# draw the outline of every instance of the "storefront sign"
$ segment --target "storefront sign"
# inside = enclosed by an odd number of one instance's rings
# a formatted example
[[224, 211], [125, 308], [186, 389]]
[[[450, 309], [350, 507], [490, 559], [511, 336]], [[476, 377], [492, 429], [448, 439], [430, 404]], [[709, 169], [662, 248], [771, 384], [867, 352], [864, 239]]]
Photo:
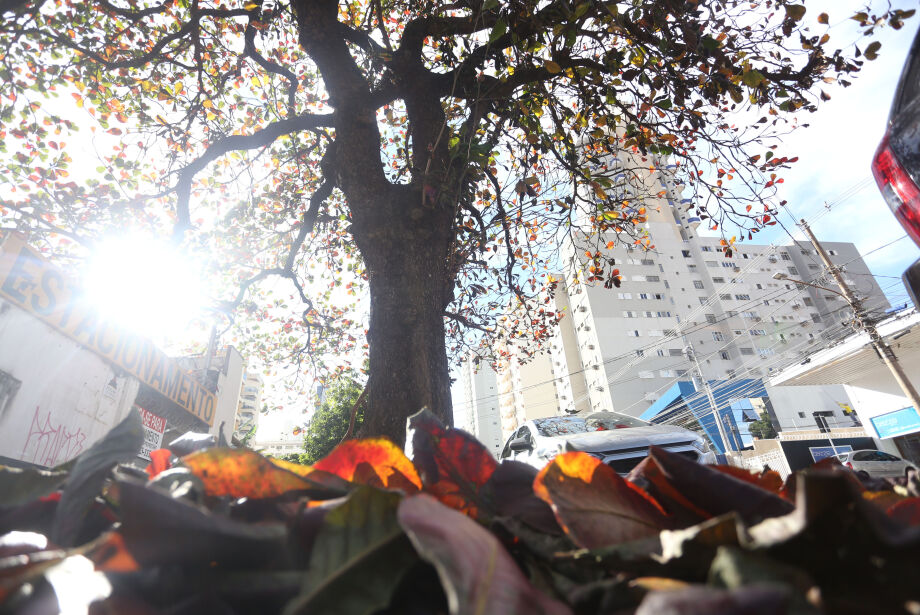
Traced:
[[832, 446], [820, 447], [808, 447], [813, 460], [817, 462], [825, 458], [852, 451], [854, 449], [849, 445], [845, 445], [843, 446], [838, 446], [830, 447]]
[[141, 381], [212, 427], [215, 417], [216, 397], [148, 340], [131, 334], [106, 321], [82, 301], [80, 291], [64, 274], [31, 248], [19, 236], [11, 235], [6, 240], [0, 253], [0, 295], [20, 307], [26, 310], [76, 342], [135, 376]]
[[141, 415], [144, 434], [144, 442], [141, 450], [138, 456], [149, 461], [151, 451], [161, 448], [163, 437], [166, 427], [167, 422], [165, 418], [158, 416], [140, 407], [136, 407]]
[[895, 411], [873, 417], [870, 420], [877, 433], [879, 438], [885, 439], [920, 431], [920, 416], [912, 406]]

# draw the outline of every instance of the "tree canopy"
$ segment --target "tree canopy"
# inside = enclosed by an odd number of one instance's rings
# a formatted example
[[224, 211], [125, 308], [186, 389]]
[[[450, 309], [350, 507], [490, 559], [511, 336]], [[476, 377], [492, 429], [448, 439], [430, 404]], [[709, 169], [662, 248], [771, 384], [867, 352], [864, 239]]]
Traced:
[[[0, 0], [0, 105], [4, 226], [18, 228], [50, 252], [76, 254], [104, 232], [140, 224], [156, 230], [171, 227], [178, 242], [209, 255], [211, 276], [225, 281], [221, 307], [234, 312], [258, 351], [327, 369], [317, 358], [331, 352], [344, 356], [367, 340], [370, 370], [364, 432], [403, 440], [406, 416], [424, 406], [451, 420], [447, 354], [476, 349], [485, 354], [502, 338], [543, 339], [558, 316], [549, 302], [553, 246], [574, 231], [604, 231], [645, 248], [643, 194], [633, 189], [667, 164], [713, 229], [732, 224], [755, 232], [776, 216], [775, 190], [783, 169], [796, 160], [770, 139], [795, 126], [801, 112], [814, 111], [824, 82], [841, 82], [878, 54], [878, 44], [837, 50], [830, 41], [827, 14], [809, 19], [803, 2], [533, 0], [293, 0]], [[260, 285], [275, 275], [288, 280], [301, 307], [296, 318], [284, 312], [290, 298], [259, 295]], [[856, 15], [868, 33], [882, 23], [899, 27], [912, 10]], [[618, 272], [596, 259], [590, 281], [619, 284]], [[370, 297], [368, 322], [348, 312], [355, 296]], [[86, 165], [86, 133], [102, 158], [95, 172]]]

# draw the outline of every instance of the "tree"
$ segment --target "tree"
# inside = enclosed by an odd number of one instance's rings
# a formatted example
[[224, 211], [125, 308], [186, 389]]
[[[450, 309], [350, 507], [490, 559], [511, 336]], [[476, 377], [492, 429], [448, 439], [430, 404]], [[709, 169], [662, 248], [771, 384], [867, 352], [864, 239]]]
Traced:
[[[350, 424], [352, 412], [364, 388], [356, 381], [348, 377], [339, 377], [327, 390], [323, 402], [315, 411], [306, 429], [304, 440], [304, 452], [301, 456], [302, 463], [313, 464], [327, 455], [345, 438]], [[360, 429], [364, 419], [363, 402], [356, 410], [354, 430]]]
[[754, 421], [749, 424], [749, 430], [752, 436], [761, 439], [772, 439], [777, 437], [777, 434], [769, 417], [766, 412], [761, 412], [759, 420]]
[[[776, 221], [775, 190], [782, 170], [795, 161], [770, 141], [826, 95], [817, 88], [860, 70], [860, 49], [830, 50], [826, 14], [806, 26], [804, 5], [795, 2], [535, 0], [353, 0], [72, 0], [6, 0], [1, 4], [0, 135], [20, 138], [8, 147], [0, 175], [14, 198], [4, 202], [4, 219], [52, 252], [139, 219], [154, 228], [173, 223], [177, 241], [210, 253], [214, 272], [239, 289], [223, 305], [238, 312], [258, 349], [277, 359], [279, 343], [291, 359], [316, 361], [322, 351], [346, 352], [357, 344], [364, 327], [342, 309], [366, 282], [370, 303], [366, 332], [370, 369], [363, 434], [387, 435], [402, 443], [406, 417], [424, 405], [451, 422], [447, 350], [478, 349], [484, 356], [510, 338], [544, 339], [558, 315], [550, 306], [552, 245], [577, 230], [613, 232], [623, 240], [650, 248], [642, 232], [646, 178], [669, 158], [711, 228], [740, 224], [749, 234]], [[112, 147], [93, 181], [67, 181], [72, 155], [62, 137], [94, 121], [98, 147]], [[289, 280], [304, 307], [298, 319], [276, 315], [288, 300], [259, 296], [260, 283], [274, 275]], [[620, 285], [619, 272], [590, 248], [587, 282]], [[879, 15], [858, 14], [868, 32], [886, 20], [897, 27], [914, 11], [891, 10]], [[41, 100], [60, 94], [87, 110], [79, 121]], [[624, 168], [606, 166], [619, 151]], [[865, 48], [865, 58], [876, 57], [878, 45]]]

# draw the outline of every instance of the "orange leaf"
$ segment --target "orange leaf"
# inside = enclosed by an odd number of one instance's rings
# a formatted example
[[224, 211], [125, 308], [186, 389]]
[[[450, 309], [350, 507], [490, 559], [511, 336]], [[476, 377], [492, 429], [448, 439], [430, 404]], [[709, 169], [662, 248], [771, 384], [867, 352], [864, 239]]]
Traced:
[[611, 468], [596, 458], [582, 452], [569, 452], [556, 456], [534, 479], [534, 493], [551, 506], [560, 524], [577, 545], [587, 548], [598, 548], [654, 535], [672, 524], [659, 504], [632, 483], [623, 479]]
[[193, 453], [182, 458], [182, 462], [197, 476], [202, 480], [207, 496], [218, 496], [246, 497], [256, 499], [276, 497], [290, 491], [305, 490], [320, 488], [328, 489], [330, 485], [311, 478], [312, 468], [305, 467], [307, 476], [301, 476], [277, 465], [255, 452], [241, 449], [212, 448]]
[[122, 535], [117, 532], [112, 532], [100, 540], [98, 544], [94, 545], [86, 555], [94, 564], [97, 571], [119, 573], [140, 571], [140, 566], [128, 550]]
[[150, 462], [145, 469], [150, 479], [154, 478], [155, 476], [171, 467], [170, 458], [173, 455], [169, 449], [161, 448], [150, 452]]
[[[314, 469], [328, 472], [349, 481], [412, 492], [417, 491], [422, 487], [421, 479], [412, 463], [394, 443], [384, 437], [360, 440], [349, 440], [340, 444], [328, 455], [314, 465]], [[371, 473], [363, 476], [359, 473], [367, 472], [368, 468]]]

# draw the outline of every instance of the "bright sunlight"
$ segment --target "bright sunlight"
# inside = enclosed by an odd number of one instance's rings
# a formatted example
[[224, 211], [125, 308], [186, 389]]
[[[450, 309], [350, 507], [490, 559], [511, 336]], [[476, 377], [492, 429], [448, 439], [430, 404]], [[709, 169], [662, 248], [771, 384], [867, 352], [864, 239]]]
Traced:
[[165, 241], [138, 235], [130, 235], [122, 237], [110, 237], [99, 244], [90, 261], [84, 280], [87, 298], [100, 314], [125, 328], [150, 338], [169, 338], [181, 335], [195, 318], [201, 316], [206, 305], [206, 299], [200, 275], [201, 268], [195, 260]]

